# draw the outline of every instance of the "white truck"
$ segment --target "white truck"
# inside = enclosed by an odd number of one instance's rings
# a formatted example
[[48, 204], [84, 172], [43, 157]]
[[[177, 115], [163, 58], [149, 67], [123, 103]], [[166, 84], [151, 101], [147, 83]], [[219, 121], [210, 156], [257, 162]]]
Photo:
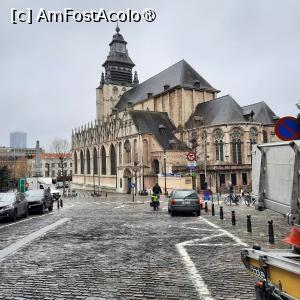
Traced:
[[50, 177], [32, 177], [30, 178], [26, 178], [27, 188], [28, 190], [37, 189], [45, 189], [49, 187], [52, 195], [53, 199], [58, 200], [61, 196], [61, 192], [57, 189], [56, 188], [52, 182], [52, 178]]
[[258, 145], [253, 148], [252, 157], [252, 195], [256, 200], [256, 208], [260, 210], [265, 209], [269, 209], [277, 212], [287, 217], [287, 221], [292, 226], [290, 235], [284, 240], [292, 247], [289, 249], [262, 249], [258, 246], [241, 250], [241, 257], [245, 266], [255, 278], [256, 282], [255, 287], [256, 295], [256, 299], [261, 300], [271, 300], [275, 299], [290, 300], [300, 299], [300, 290], [299, 286], [300, 280], [300, 175], [300, 141], [284, 142]]

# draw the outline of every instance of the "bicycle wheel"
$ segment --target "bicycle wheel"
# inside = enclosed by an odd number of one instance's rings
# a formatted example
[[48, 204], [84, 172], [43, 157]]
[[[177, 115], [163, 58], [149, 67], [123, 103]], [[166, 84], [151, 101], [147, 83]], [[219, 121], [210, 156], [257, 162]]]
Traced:
[[244, 199], [245, 204], [248, 206], [250, 206], [251, 202], [251, 196], [250, 195], [246, 195]]
[[231, 198], [232, 197], [229, 196], [225, 197], [224, 201], [225, 205], [229, 206], [232, 202]]
[[237, 205], [239, 205], [241, 202], [241, 196], [237, 195], [236, 194], [235, 203]]

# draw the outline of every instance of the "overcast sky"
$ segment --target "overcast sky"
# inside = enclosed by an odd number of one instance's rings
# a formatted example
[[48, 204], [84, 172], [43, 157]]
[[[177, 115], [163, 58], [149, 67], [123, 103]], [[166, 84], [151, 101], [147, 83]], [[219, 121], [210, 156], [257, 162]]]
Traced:
[[140, 11], [149, 7], [155, 10], [157, 17], [154, 22], [120, 23], [121, 32], [126, 40], [129, 54], [135, 64], [141, 82], [180, 60], [185, 59], [214, 87], [221, 90], [220, 96], [230, 94], [241, 105], [264, 101], [280, 116], [297, 114], [296, 104], [300, 99], [300, 0], [258, 0], [246, 1], [234, 0], [144, 1], [140, 0], [100, 1], [65, 1], [61, 0], [31, 1], [1, 0], [0, 9], [0, 99], [1, 103], [0, 134], [0, 145], [9, 146], [9, 131], [25, 131], [28, 135], [28, 146], [33, 147], [38, 138], [42, 147], [47, 149], [55, 137], [70, 138], [72, 129], [95, 119], [95, 89], [99, 83], [103, 64], [109, 51], [109, 46], [116, 24], [111, 22], [91, 23], [55, 23], [11, 24], [11, 8], [21, 9], [32, 8], [34, 17], [40, 8], [48, 10], [62, 10], [69, 7], [80, 11], [93, 9], [122, 10], [129, 8]]

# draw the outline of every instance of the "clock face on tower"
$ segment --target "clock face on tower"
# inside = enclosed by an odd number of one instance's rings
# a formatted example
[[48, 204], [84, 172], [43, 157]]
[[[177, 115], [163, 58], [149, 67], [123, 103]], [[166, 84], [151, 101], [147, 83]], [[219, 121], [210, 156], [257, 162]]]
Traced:
[[119, 52], [125, 53], [125, 45], [122, 43], [116, 43], [116, 51]]

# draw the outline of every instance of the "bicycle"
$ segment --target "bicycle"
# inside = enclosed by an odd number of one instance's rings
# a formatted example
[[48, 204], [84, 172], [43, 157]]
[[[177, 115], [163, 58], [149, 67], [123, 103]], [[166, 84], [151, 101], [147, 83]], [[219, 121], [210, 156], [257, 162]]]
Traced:
[[250, 193], [246, 193], [244, 197], [243, 202], [244, 202], [246, 206], [254, 206], [256, 202], [256, 198], [251, 196], [251, 194]]
[[236, 205], [238, 205], [239, 204], [241, 200], [241, 196], [236, 194], [229, 194], [229, 195], [225, 197], [224, 201], [225, 205], [230, 206], [232, 205], [232, 203]]

